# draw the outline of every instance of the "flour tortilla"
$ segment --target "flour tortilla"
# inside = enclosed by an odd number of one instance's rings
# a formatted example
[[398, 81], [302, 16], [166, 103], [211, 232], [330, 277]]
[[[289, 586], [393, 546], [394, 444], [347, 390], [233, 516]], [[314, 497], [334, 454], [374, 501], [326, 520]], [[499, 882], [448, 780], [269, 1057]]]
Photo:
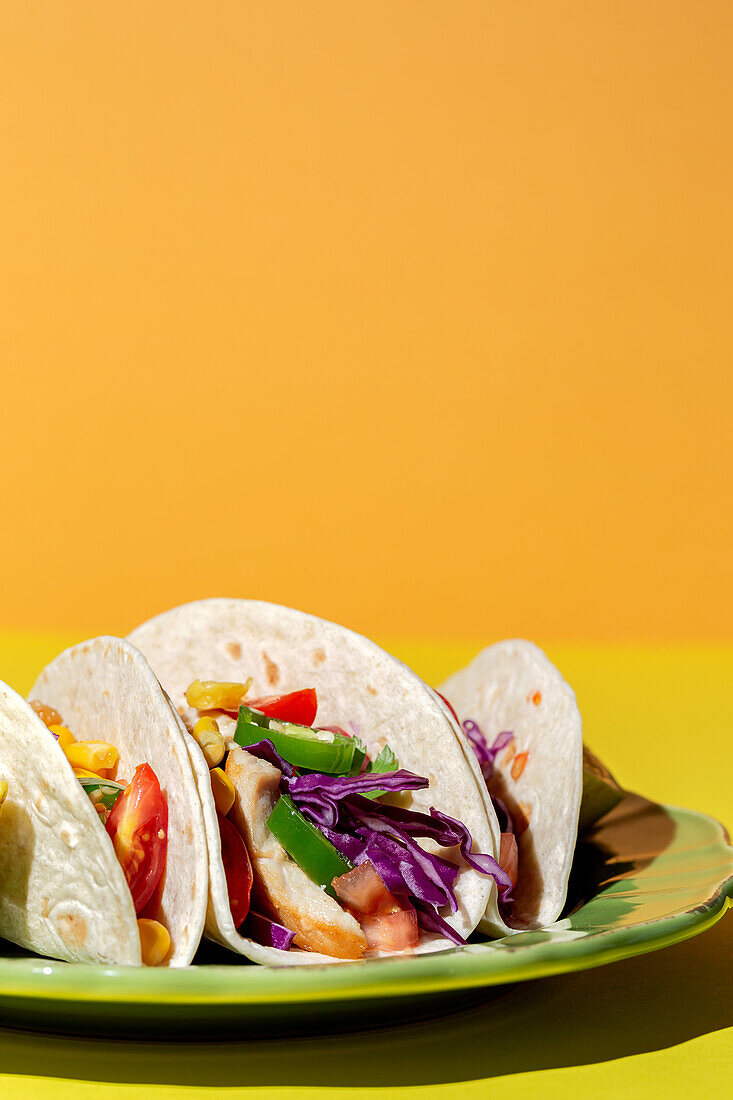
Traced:
[[0, 935], [32, 951], [67, 961], [125, 966], [141, 965], [140, 939], [130, 892], [110, 840], [91, 802], [82, 789], [60, 746], [27, 702], [11, 688], [0, 681], [0, 777], [8, 782], [8, 794], [0, 815]]
[[[315, 687], [318, 695], [318, 725], [340, 725], [363, 740], [373, 756], [388, 742], [402, 767], [429, 778], [429, 789], [410, 793], [409, 804], [426, 813], [434, 806], [467, 824], [474, 841], [474, 851], [495, 855], [499, 827], [492, 830], [484, 806], [481, 775], [467, 762], [462, 733], [435, 693], [401, 662], [364, 637], [338, 625], [290, 608], [259, 601], [211, 598], [174, 608], [138, 627], [128, 637], [146, 656], [189, 730], [198, 716], [187, 704], [184, 693], [193, 680], [244, 681], [253, 676], [250, 698]], [[284, 952], [261, 946], [235, 931], [229, 907], [214, 804], [206, 761], [191, 737], [188, 746], [201, 797], [209, 846], [210, 891], [206, 928], [207, 935], [255, 961], [277, 965], [335, 961], [331, 958], [300, 950]], [[455, 851], [435, 848], [461, 864], [455, 888], [458, 912], [441, 914], [464, 938], [473, 931], [496, 890], [493, 879], [478, 874], [458, 858]], [[426, 937], [418, 951], [450, 946], [438, 937]]]
[[[203, 934], [208, 886], [208, 862], [202, 812], [188, 756], [185, 736], [160, 685], [144, 657], [127, 640], [101, 636], [68, 649], [53, 660], [39, 676], [29, 696], [56, 709], [77, 740], [109, 740], [119, 751], [118, 779], [124, 783], [132, 779], [136, 766], [147, 761], [155, 773], [168, 802], [168, 842], [163, 884], [156, 890], [154, 908], [145, 914], [164, 923], [171, 936], [171, 948], [166, 963], [173, 967], [187, 966], [191, 961]], [[108, 836], [98, 816], [53, 737], [39, 720], [38, 736], [53, 750], [54, 780], [66, 779], [79, 810], [113, 864], [115, 882], [121, 877], [127, 894], [126, 920], [132, 912], [135, 939], [138, 935], [131, 898]], [[88, 905], [98, 925], [106, 925], [108, 918], [106, 906], [89, 898]], [[48, 749], [33, 754], [32, 763], [49, 776]]]
[[[467, 667], [450, 677], [439, 689], [456, 710], [461, 721], [476, 720], [490, 746], [500, 731], [513, 731], [515, 740], [497, 756], [489, 791], [503, 800], [514, 817], [522, 815], [530, 821], [519, 839], [519, 872], [510, 919], [512, 928], [530, 928], [546, 925], [558, 919], [564, 905], [577, 835], [583, 776], [582, 722], [573, 691], [542, 651], [529, 641], [514, 640], [497, 643], [482, 651]], [[491, 902], [481, 924], [486, 930], [503, 932], [507, 926]], [[518, 778], [511, 776], [517, 754], [528, 752], [525, 765]]]

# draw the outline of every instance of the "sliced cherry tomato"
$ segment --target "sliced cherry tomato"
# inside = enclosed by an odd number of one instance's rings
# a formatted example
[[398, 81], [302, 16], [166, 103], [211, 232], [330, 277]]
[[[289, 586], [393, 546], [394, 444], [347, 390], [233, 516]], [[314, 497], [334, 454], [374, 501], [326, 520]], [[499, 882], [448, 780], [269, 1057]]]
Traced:
[[168, 824], [168, 805], [153, 769], [146, 763], [137, 766], [132, 780], [117, 799], [107, 819], [106, 828], [112, 840], [117, 858], [125, 874], [137, 914], [143, 909], [154, 892], [164, 870], [166, 861]]
[[500, 846], [499, 861], [500, 867], [509, 875], [513, 887], [516, 883], [518, 874], [518, 862], [519, 862], [517, 841], [513, 833], [508, 833], [502, 832], [500, 839]]
[[239, 928], [249, 912], [252, 883], [253, 878], [251, 864], [244, 840], [232, 822], [221, 814], [217, 814], [221, 841], [221, 851], [227, 884], [230, 906], [235, 928]]
[[270, 696], [246, 701], [247, 706], [262, 713], [271, 718], [306, 726], [312, 726], [315, 720], [318, 706], [316, 688], [307, 688], [287, 694]]

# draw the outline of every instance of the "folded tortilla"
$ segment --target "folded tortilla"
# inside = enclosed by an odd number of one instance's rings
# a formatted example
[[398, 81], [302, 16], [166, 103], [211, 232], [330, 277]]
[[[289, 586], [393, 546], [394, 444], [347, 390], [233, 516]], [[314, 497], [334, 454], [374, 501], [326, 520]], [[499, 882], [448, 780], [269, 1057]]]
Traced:
[[[132, 897], [107, 831], [56, 739], [29, 704], [8, 686], [0, 683], [0, 776], [10, 786], [0, 819], [0, 935], [38, 953], [69, 961], [124, 965], [141, 965], [140, 939]], [[166, 965], [183, 967], [191, 961], [203, 933], [208, 883], [208, 865], [203, 819], [183, 734], [168, 700], [144, 657], [123, 639], [101, 636], [64, 651], [42, 671], [28, 696], [56, 709], [77, 740], [107, 740], [119, 750], [119, 780], [129, 782], [137, 765], [146, 761], [153, 768], [168, 801], [168, 843], [164, 881], [155, 893], [157, 909], [145, 913], [164, 923], [172, 939]]]
[[[185, 692], [194, 680], [243, 682], [252, 677], [251, 697], [285, 693], [313, 686], [318, 692], [318, 726], [338, 725], [363, 739], [372, 756], [387, 742], [396, 754], [401, 767], [429, 778], [429, 788], [409, 794], [409, 804], [426, 813], [434, 806], [465, 823], [473, 835], [474, 851], [494, 855], [498, 845], [498, 826], [491, 827], [484, 805], [481, 776], [468, 760], [462, 732], [435, 693], [406, 666], [366, 638], [336, 624], [290, 608], [259, 601], [211, 598], [174, 608], [139, 626], [128, 637], [145, 655], [189, 730], [198, 716], [187, 704]], [[209, 769], [198, 745], [189, 737], [188, 746], [201, 797], [209, 849], [209, 900], [206, 935], [255, 961], [277, 965], [333, 961], [330, 957], [295, 949], [285, 952], [265, 947], [236, 932], [230, 911]], [[459, 911], [440, 914], [465, 938], [473, 931], [496, 891], [495, 882], [461, 862], [455, 890]], [[421, 950], [434, 950], [447, 942], [425, 936]], [[455, 850], [443, 853], [456, 860]]]
[[519, 875], [514, 891], [514, 900], [508, 911], [500, 913], [494, 897], [490, 901], [480, 926], [493, 934], [550, 924], [558, 918], [565, 902], [576, 841], [583, 782], [582, 721], [572, 689], [542, 651], [528, 640], [502, 641], [483, 650], [467, 667], [448, 678], [439, 690], [455, 709], [462, 723], [470, 719], [477, 722], [489, 746], [501, 731], [511, 731], [515, 738], [496, 757], [488, 789], [482, 784], [487, 814], [498, 824], [490, 795], [502, 800], [518, 827]]

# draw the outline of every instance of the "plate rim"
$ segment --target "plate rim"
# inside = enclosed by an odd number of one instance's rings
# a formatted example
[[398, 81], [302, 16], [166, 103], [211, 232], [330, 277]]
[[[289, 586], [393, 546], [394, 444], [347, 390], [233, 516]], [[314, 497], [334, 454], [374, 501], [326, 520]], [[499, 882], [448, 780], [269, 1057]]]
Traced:
[[[727, 849], [728, 872], [711, 896], [693, 908], [616, 928], [600, 929], [570, 940], [511, 946], [511, 937], [419, 956], [375, 959], [359, 963], [270, 968], [239, 963], [160, 970], [74, 964], [38, 957], [0, 958], [0, 999], [70, 1004], [81, 1001], [103, 1005], [131, 1006], [143, 1003], [148, 1007], [292, 1005], [298, 1003], [322, 1004], [343, 999], [364, 1000], [465, 990], [502, 985], [588, 969], [654, 951], [689, 938], [712, 927], [733, 905], [733, 850], [726, 827], [705, 813], [661, 803], [657, 804], [668, 813], [689, 815], [716, 827], [721, 848]], [[522, 963], [516, 964], [516, 952], [522, 951]]]

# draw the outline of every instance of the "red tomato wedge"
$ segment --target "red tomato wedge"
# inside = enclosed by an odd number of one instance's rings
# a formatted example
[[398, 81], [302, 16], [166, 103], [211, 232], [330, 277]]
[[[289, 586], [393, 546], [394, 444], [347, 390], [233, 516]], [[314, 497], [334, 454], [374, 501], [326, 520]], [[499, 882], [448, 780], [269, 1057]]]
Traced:
[[164, 870], [167, 852], [168, 810], [167, 802], [153, 769], [146, 763], [138, 766], [131, 781], [116, 801], [107, 819], [106, 828], [112, 840], [117, 858], [125, 874], [137, 914], [143, 909], [154, 892]]
[[498, 862], [502, 869], [508, 874], [513, 886], [516, 885], [518, 874], [518, 848], [516, 838], [513, 833], [501, 833], [500, 842], [500, 850]]
[[244, 840], [232, 822], [221, 814], [217, 814], [221, 841], [221, 851], [227, 884], [230, 906], [235, 928], [239, 928], [249, 912], [252, 883], [253, 878], [251, 864]]
[[246, 700], [246, 705], [274, 719], [306, 726], [311, 726], [315, 720], [318, 706], [316, 690], [312, 687], [287, 694], [270, 696], [252, 700]]

